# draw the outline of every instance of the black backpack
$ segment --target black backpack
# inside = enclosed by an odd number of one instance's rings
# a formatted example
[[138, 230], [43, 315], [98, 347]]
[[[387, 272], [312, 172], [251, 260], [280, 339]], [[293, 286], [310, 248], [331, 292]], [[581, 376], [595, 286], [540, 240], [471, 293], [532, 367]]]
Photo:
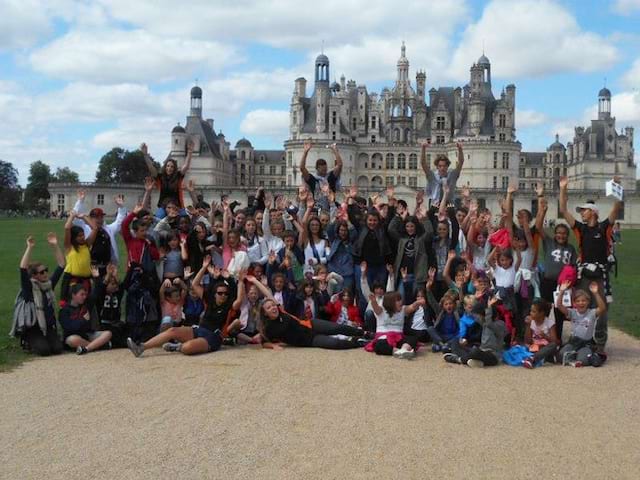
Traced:
[[100, 265], [105, 265], [109, 264], [111, 260], [112, 250], [111, 240], [107, 232], [103, 228], [99, 228], [93, 244], [91, 248], [91, 253], [92, 261]]

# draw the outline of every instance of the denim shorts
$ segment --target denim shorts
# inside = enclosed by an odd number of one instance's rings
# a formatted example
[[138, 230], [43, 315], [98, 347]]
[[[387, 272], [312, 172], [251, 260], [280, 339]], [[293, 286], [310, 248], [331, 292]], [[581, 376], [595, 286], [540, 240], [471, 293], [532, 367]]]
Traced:
[[194, 338], [204, 338], [208, 343], [210, 352], [216, 351], [220, 349], [222, 344], [222, 335], [220, 330], [212, 331], [204, 327], [198, 326], [193, 326]]

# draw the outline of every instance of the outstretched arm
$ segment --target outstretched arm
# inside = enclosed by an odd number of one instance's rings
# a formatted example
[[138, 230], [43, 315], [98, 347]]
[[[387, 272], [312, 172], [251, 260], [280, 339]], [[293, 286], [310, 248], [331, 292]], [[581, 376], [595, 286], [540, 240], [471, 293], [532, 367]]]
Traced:
[[35, 239], [31, 235], [26, 238], [26, 248], [22, 258], [19, 265], [21, 269], [27, 269], [29, 265], [31, 257], [32, 252], [35, 246]]
[[569, 313], [567, 308], [562, 304], [562, 301], [565, 291], [570, 288], [571, 282], [565, 280], [559, 287], [559, 293], [556, 302], [555, 307], [566, 317], [568, 317]]
[[140, 147], [140, 149], [144, 157], [148, 170], [150, 174], [153, 178], [157, 177], [158, 173], [157, 169], [153, 163], [152, 159], [151, 158], [148, 154], [148, 148], [146, 144], [147, 143], [142, 143]]
[[303, 179], [305, 182], [309, 175], [309, 171], [307, 170], [306, 165], [307, 156], [309, 152], [312, 147], [311, 139], [306, 139], [304, 143], [303, 153], [300, 164], [300, 171]]
[[[613, 225], [618, 218], [622, 205], [621, 201], [616, 200], [608, 217], [609, 223]], [[620, 183], [620, 179], [618, 177], [614, 177], [613, 180], [614, 182], [619, 184]]]
[[599, 317], [606, 313], [607, 307], [606, 303], [599, 291], [598, 284], [595, 282], [590, 282], [589, 289], [596, 301], [596, 315]]
[[343, 161], [339, 152], [339, 150], [336, 143], [333, 143], [330, 147], [330, 148], [334, 155], [335, 159], [335, 166], [333, 170], [335, 176], [338, 177], [340, 176], [343, 166]]
[[56, 260], [57, 265], [62, 268], [64, 268], [66, 264], [66, 260], [64, 254], [60, 248], [56, 234], [50, 231], [47, 235], [47, 243], [52, 247]]
[[188, 171], [191, 165], [193, 150], [194, 147], [193, 142], [189, 141], [187, 145], [187, 150], [185, 162], [181, 168], [181, 172], [184, 176]]
[[559, 202], [560, 212], [569, 225], [570, 228], [575, 228], [576, 220], [570, 212], [569, 212], [567, 204], [568, 200], [567, 188], [568, 186], [568, 181], [567, 177], [561, 177], [559, 183], [560, 188], [559, 197]]
[[430, 145], [430, 141], [426, 141], [421, 144], [421, 155], [420, 160], [422, 168], [427, 175], [429, 174], [430, 170], [430, 168], [427, 162], [426, 150]]
[[461, 142], [457, 142], [456, 144], [457, 150], [457, 158], [456, 171], [457, 169], [459, 173], [463, 167], [464, 161], [464, 156], [462, 144]]
[[536, 192], [538, 201], [538, 211], [536, 216], [535, 225], [536, 230], [539, 234], [543, 234], [544, 221], [548, 206], [546, 200], [544, 196], [544, 183], [538, 183], [536, 188]]

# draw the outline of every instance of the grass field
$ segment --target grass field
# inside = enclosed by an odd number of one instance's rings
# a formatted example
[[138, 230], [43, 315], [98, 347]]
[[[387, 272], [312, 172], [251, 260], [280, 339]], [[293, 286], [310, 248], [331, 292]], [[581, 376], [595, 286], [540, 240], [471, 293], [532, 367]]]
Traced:
[[[42, 219], [34, 220], [1, 219], [0, 224], [0, 234], [3, 240], [0, 252], [0, 321], [0, 370], [16, 365], [29, 357], [21, 351], [17, 341], [7, 336], [11, 326], [14, 301], [19, 289], [19, 279], [18, 266], [25, 247], [25, 237], [31, 233], [36, 239], [36, 246], [32, 260], [42, 261], [52, 268], [54, 264], [54, 257], [45, 239], [46, 233], [52, 231], [57, 232], [62, 243], [63, 221]], [[610, 313], [610, 323], [628, 333], [640, 338], [640, 243], [640, 231], [624, 231], [623, 236], [623, 244], [618, 247], [619, 276], [613, 279], [615, 301]], [[120, 251], [124, 252], [124, 247], [120, 239]], [[121, 277], [125, 268], [121, 268]]]

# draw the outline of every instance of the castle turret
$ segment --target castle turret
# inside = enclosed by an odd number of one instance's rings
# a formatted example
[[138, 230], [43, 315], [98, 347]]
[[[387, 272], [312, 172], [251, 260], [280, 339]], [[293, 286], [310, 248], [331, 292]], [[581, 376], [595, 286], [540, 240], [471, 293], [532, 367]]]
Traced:
[[604, 120], [609, 119], [611, 115], [611, 92], [605, 87], [599, 91], [598, 96], [598, 120]]
[[202, 89], [196, 85], [191, 90], [190, 94], [191, 102], [190, 115], [195, 117], [202, 118]]

